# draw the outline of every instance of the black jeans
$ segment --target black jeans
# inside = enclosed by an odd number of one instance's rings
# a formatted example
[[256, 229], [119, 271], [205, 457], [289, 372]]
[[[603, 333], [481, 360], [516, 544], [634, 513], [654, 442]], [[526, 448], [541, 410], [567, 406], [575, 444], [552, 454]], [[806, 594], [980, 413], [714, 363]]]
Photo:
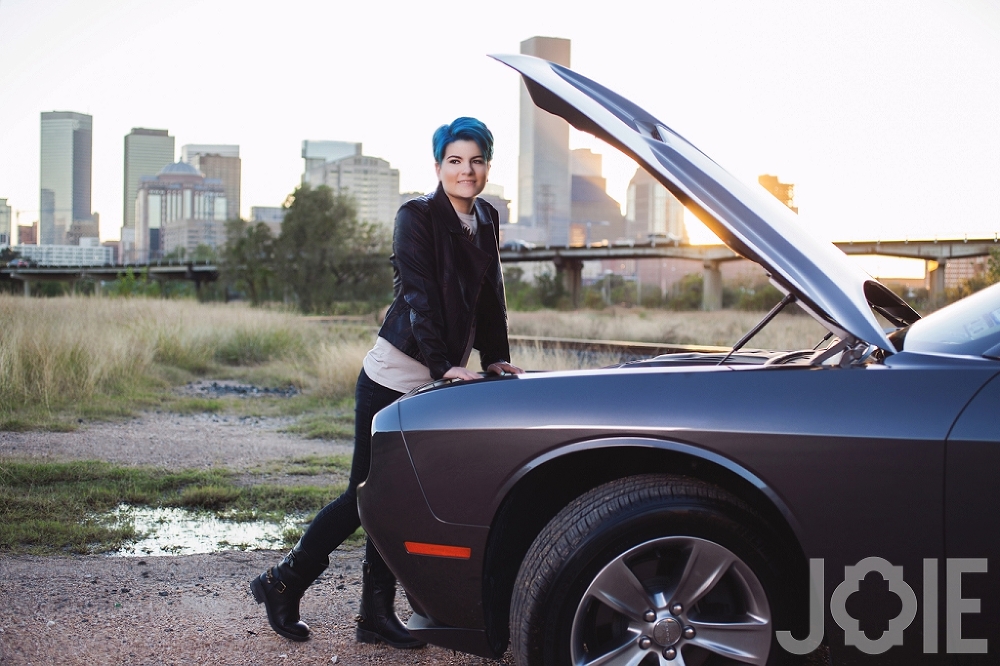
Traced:
[[[328, 555], [361, 526], [356, 493], [358, 485], [368, 477], [371, 458], [371, 427], [374, 416], [377, 412], [399, 399], [403, 394], [376, 383], [361, 369], [356, 387], [355, 445], [348, 487], [342, 495], [328, 504], [318, 513], [301, 538], [300, 547], [308, 553], [318, 555]], [[376, 550], [372, 547], [369, 552]]]

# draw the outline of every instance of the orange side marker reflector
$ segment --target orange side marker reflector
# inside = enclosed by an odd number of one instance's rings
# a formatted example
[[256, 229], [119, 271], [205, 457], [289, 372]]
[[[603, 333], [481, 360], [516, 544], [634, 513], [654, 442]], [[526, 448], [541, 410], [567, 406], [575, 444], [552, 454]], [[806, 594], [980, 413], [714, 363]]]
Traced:
[[408, 554], [461, 559], [470, 559], [471, 555], [471, 548], [465, 547], [452, 546], [407, 541], [403, 543]]

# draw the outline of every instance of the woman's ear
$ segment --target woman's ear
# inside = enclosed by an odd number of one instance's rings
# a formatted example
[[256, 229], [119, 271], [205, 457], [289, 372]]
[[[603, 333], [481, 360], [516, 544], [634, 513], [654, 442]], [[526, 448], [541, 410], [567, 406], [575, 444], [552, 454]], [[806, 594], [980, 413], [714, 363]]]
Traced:
[[441, 163], [435, 162], [435, 171], [438, 178], [440, 180]]

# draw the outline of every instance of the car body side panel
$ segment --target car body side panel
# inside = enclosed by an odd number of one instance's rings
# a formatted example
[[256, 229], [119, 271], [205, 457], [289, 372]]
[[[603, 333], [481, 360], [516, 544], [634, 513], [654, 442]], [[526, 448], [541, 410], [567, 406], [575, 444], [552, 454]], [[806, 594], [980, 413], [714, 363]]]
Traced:
[[[797, 512], [830, 512], [831, 504], [803, 502], [812, 491], [795, 485], [805, 477], [814, 489], [813, 468], [826, 482], [825, 492], [851, 491], [837, 508], [869, 505], [886, 481], [901, 477], [893, 465], [907, 465], [926, 458], [940, 475], [944, 440], [959, 411], [996, 368], [971, 371], [976, 377], [937, 370], [752, 368], [714, 372], [637, 370], [539, 376], [447, 388], [400, 401], [401, 422], [413, 461], [431, 509], [442, 522], [488, 526], [503, 496], [503, 487], [546, 452], [577, 442], [611, 436], [651, 437], [704, 448], [734, 461], [765, 482]], [[801, 535], [805, 548], [820, 551], [830, 532], [824, 527]], [[828, 525], [814, 516], [798, 514], [800, 524]], [[875, 489], [867, 483], [876, 467], [885, 476]], [[518, 429], [506, 427], [506, 414], [517, 414]], [[907, 451], [904, 462], [895, 459]]]
[[[997, 373], [997, 364], [949, 364], [946, 360], [923, 366], [901, 355], [899, 369], [874, 366], [864, 369], [772, 367], [621, 370], [527, 376], [446, 387], [406, 398], [398, 403], [400, 423], [428, 510], [441, 526], [487, 527], [510, 485], [541, 461], [591, 444], [604, 447], [609, 439], [654, 441], [666, 448], [690, 447], [726, 459], [762, 482], [766, 490], [787, 507], [806, 556], [825, 559], [827, 605], [846, 568], [874, 555], [904, 568], [904, 578], [922, 599], [922, 559], [944, 557], [944, 442], [956, 418], [978, 389]], [[442, 613], [451, 612], [448, 603], [471, 603], [453, 594], [424, 589], [424, 582], [411, 577], [415, 595]], [[920, 615], [907, 631], [907, 644], [920, 646]], [[508, 426], [509, 414], [517, 414], [518, 428]], [[828, 634], [840, 631], [828, 617]]]
[[[481, 527], [447, 525], [436, 519], [421, 498], [421, 491], [399, 432], [377, 432], [373, 438], [371, 475], [358, 487], [359, 510], [363, 524], [382, 556], [404, 586], [415, 607], [423, 610], [441, 626], [473, 629], [468, 636], [456, 637], [456, 648], [489, 656], [485, 637], [482, 604], [482, 573], [484, 552], [489, 530]], [[467, 560], [408, 554], [404, 545], [406, 541], [471, 547], [471, 556]]]
[[[946, 554], [948, 558], [985, 559], [988, 570], [981, 573], [967, 573], [962, 576], [962, 598], [980, 600], [980, 613], [963, 613], [961, 621], [963, 639], [987, 639], [990, 656], [963, 655], [962, 663], [993, 664], [1000, 653], [1000, 537], [1000, 478], [1000, 377], [996, 377], [980, 391], [959, 418], [948, 439], [947, 448], [945, 512], [946, 520]], [[941, 591], [940, 617], [946, 617], [946, 572], [943, 563], [938, 571], [942, 582]], [[941, 645], [945, 645], [943, 631]]]
[[[457, 384], [407, 396], [377, 416], [371, 475], [358, 491], [363, 523], [427, 621], [421, 625], [433, 641], [486, 656], [491, 652], [483, 628], [482, 574], [490, 523], [511, 484], [542, 462], [588, 446], [634, 445], [681, 449], [728, 461], [731, 469], [742, 469], [783, 506], [807, 556], [825, 559], [827, 604], [846, 567], [874, 555], [904, 568], [905, 580], [922, 599], [922, 559], [944, 557], [944, 442], [956, 419], [980, 387], [997, 374], [998, 364], [954, 363], [942, 358], [924, 364], [903, 353], [892, 357], [899, 367], [839, 368], [764, 367], [624, 369], [569, 373], [548, 373]], [[407, 540], [470, 547], [472, 554], [468, 561], [410, 555], [402, 545]], [[907, 630], [907, 644], [920, 646], [921, 614]], [[827, 617], [827, 633], [833, 645], [845, 645], [838, 627]], [[457, 634], [440, 633], [454, 626]]]

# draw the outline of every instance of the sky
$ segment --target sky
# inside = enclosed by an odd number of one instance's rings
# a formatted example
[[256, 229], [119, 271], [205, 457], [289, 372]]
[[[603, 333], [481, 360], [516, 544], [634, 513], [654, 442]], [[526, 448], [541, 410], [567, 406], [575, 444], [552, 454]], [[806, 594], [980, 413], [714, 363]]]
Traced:
[[[40, 112], [56, 110], [85, 112], [93, 116], [93, 209], [100, 213], [102, 239], [118, 238], [123, 213], [123, 138], [134, 127], [169, 129], [179, 149], [190, 142], [241, 145], [243, 215], [253, 206], [279, 206], [300, 182], [302, 139], [362, 141], [365, 154], [384, 158], [400, 171], [401, 191], [430, 191], [436, 184], [429, 140], [436, 127], [464, 114], [481, 118], [495, 132], [496, 150], [490, 179], [516, 201], [519, 77], [487, 54], [518, 52], [520, 41], [539, 34], [572, 40], [571, 68], [636, 101], [746, 183], [767, 172], [794, 184], [801, 223], [831, 241], [995, 235], [1000, 226], [1000, 4], [990, 0], [786, 1], [781, 0], [580, 2], [521, 0], [498, 2], [288, 0], [278, 3], [212, 0], [0, 0], [0, 193], [27, 224], [38, 218]], [[622, 203], [635, 165], [599, 140], [573, 130], [570, 145], [602, 152], [609, 193]], [[692, 229], [693, 240], [707, 240], [705, 233]]]

